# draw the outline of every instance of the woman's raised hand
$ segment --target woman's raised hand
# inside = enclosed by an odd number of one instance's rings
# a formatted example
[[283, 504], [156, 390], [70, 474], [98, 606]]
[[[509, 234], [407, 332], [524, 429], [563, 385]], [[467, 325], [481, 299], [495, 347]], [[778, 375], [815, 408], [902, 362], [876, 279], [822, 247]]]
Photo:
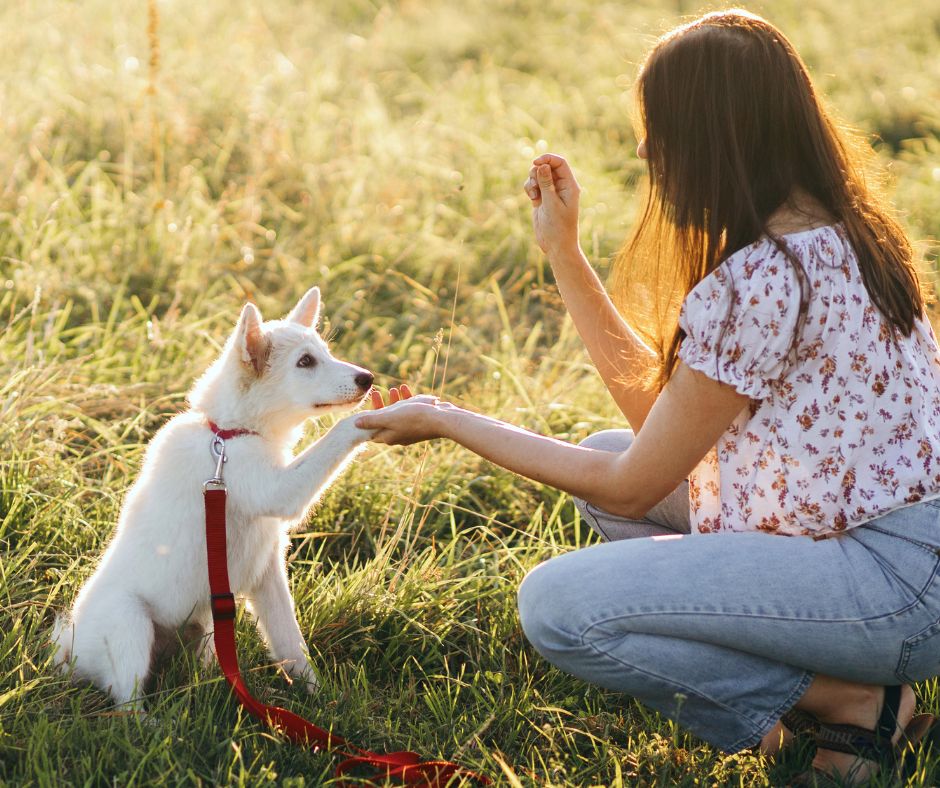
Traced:
[[535, 159], [524, 188], [533, 205], [533, 223], [537, 244], [551, 258], [570, 253], [577, 253], [579, 249], [578, 228], [578, 215], [580, 188], [570, 167], [565, 159], [554, 154], [546, 153]]

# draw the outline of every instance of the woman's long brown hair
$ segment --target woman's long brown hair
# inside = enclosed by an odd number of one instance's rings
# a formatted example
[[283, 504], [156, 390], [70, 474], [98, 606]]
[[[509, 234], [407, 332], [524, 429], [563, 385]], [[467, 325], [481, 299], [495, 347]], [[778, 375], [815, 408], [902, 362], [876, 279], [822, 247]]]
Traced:
[[816, 93], [804, 63], [786, 37], [772, 24], [746, 11], [731, 10], [706, 15], [665, 35], [651, 51], [639, 75], [637, 88], [640, 122], [646, 138], [649, 188], [645, 209], [614, 266], [612, 290], [624, 313], [641, 319], [640, 332], [660, 354], [660, 367], [647, 383], [662, 389], [674, 371], [683, 334], [677, 323], [678, 306], [684, 296], [729, 255], [767, 235], [776, 243], [793, 266], [802, 290], [801, 315], [793, 341], [795, 347], [805, 314], [810, 285], [798, 259], [786, 247], [785, 240], [768, 230], [768, 219], [798, 193], [811, 196], [832, 222], [841, 222], [856, 253], [866, 290], [889, 324], [908, 337], [925, 305], [909, 239], [883, 203], [865, 183], [862, 164], [868, 146], [838, 129]]

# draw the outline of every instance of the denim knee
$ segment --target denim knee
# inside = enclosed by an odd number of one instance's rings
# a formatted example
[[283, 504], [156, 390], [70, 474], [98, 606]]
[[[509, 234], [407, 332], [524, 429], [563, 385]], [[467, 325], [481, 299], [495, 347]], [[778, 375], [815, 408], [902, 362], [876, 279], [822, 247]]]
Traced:
[[582, 645], [580, 637], [571, 631], [571, 620], [564, 602], [565, 595], [570, 592], [570, 578], [566, 579], [564, 572], [558, 570], [557, 560], [549, 560], [536, 567], [525, 576], [517, 592], [517, 600], [521, 626], [526, 637], [535, 649], [544, 657], [555, 664], [562, 653], [569, 653]]
[[579, 442], [579, 446], [603, 451], [622, 452], [629, 448], [635, 437], [633, 431], [628, 429], [606, 429], [589, 435]]

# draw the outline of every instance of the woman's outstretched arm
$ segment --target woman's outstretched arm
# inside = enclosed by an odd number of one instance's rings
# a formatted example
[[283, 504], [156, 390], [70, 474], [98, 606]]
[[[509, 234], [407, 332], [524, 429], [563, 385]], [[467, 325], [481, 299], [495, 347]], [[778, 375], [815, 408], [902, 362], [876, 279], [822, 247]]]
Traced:
[[372, 441], [405, 445], [433, 438], [448, 437], [483, 457], [514, 472], [580, 497], [609, 512], [632, 518], [641, 517], [685, 479], [750, 400], [729, 386], [715, 381], [681, 363], [650, 411], [645, 426], [627, 452], [617, 453], [592, 450], [542, 436], [486, 416], [468, 411], [427, 396], [405, 399], [384, 409], [354, 417], [358, 427], [375, 430]]
[[639, 382], [657, 362], [655, 353], [645, 345], [619, 314], [603, 285], [581, 249], [578, 236], [578, 209], [580, 189], [569, 165], [561, 156], [546, 154], [535, 159], [525, 190], [533, 204], [533, 222], [537, 241], [549, 259], [560, 294], [597, 370], [618, 406], [635, 432], [639, 432], [656, 398], [656, 393], [645, 388]]

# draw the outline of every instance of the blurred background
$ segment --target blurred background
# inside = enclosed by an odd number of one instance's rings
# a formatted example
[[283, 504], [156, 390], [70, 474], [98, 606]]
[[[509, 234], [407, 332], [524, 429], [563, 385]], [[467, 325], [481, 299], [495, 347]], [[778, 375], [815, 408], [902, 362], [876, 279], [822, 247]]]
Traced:
[[[630, 227], [642, 165], [635, 157], [631, 89], [638, 65], [656, 36], [699, 9], [689, 3], [473, 0], [469, 2], [188, 2], [165, 0], [128, 4], [38, 0], [3, 4], [0, 115], [5, 143], [0, 153], [0, 229], [4, 307], [15, 311], [39, 295], [41, 308], [70, 325], [96, 320], [127, 299], [121, 322], [136, 309], [150, 319], [152, 370], [164, 373], [165, 344], [181, 341], [174, 321], [205, 317], [248, 296], [275, 312], [311, 283], [323, 286], [332, 324], [343, 333], [345, 348], [366, 337], [384, 374], [408, 379], [421, 370], [420, 346], [449, 324], [456, 294], [455, 341], [490, 343], [499, 326], [497, 289], [522, 340], [535, 327], [554, 335], [561, 325], [548, 271], [532, 242], [522, 184], [532, 155], [550, 149], [569, 157], [585, 188], [583, 230], [586, 248], [602, 270]], [[940, 1], [884, 3], [868, 0], [840, 3], [779, 1], [748, 4], [790, 35], [840, 118], [869, 136], [890, 176], [888, 188], [913, 235], [933, 261], [940, 232]]]

